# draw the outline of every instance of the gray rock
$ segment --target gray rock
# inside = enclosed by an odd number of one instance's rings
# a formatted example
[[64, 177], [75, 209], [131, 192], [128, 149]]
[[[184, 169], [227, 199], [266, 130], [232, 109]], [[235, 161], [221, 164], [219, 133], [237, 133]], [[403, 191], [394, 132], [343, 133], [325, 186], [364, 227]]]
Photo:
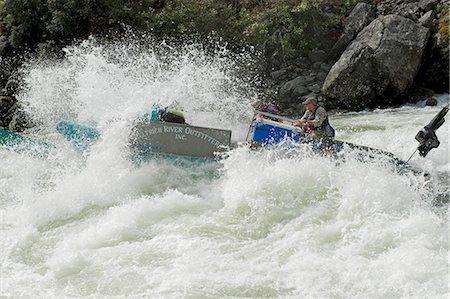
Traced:
[[320, 88], [319, 84], [315, 83], [317, 84], [309, 85], [308, 84], [307, 89], [311, 92], [315, 93], [316, 94], [320, 93], [321, 86]]
[[374, 10], [374, 6], [366, 3], [358, 3], [352, 11], [345, 21], [344, 26], [344, 32], [349, 33], [353, 35], [357, 34], [375, 18]]
[[309, 60], [313, 63], [322, 62], [326, 60], [327, 59], [327, 55], [325, 51], [321, 50], [320, 50], [314, 49], [316, 50], [312, 50], [308, 55]]
[[438, 104], [438, 100], [434, 97], [430, 97], [432, 98], [428, 98], [425, 103], [426, 106], [436, 106]]
[[279, 94], [279, 101], [281, 102], [285, 102], [291, 100], [292, 94], [295, 89], [300, 86], [304, 86], [305, 83], [303, 75], [294, 79], [289, 81], [283, 85], [280, 89]]
[[364, 3], [358, 3], [347, 18], [344, 25], [344, 30], [340, 38], [335, 44], [331, 50], [329, 54], [328, 59], [333, 61], [339, 58], [340, 55], [344, 52], [346, 48], [361, 30], [369, 24], [375, 17], [374, 10], [375, 12], [374, 6]]
[[6, 113], [11, 107], [14, 103], [14, 99], [10, 96], [0, 96], [0, 112], [2, 112]]
[[323, 72], [328, 72], [331, 68], [333, 66], [327, 63], [322, 63], [320, 66], [320, 70], [325, 71]]
[[18, 88], [18, 85], [16, 81], [11, 79], [6, 83], [4, 93], [5, 91], [5, 95], [12, 96], [15, 94]]
[[287, 74], [287, 70], [285, 69], [280, 69], [282, 70], [275, 71], [270, 73], [271, 78], [275, 81], [279, 81], [285, 79], [285, 78]]
[[21, 111], [16, 102], [7, 114], [9, 121], [6, 126], [8, 130], [15, 132], [22, 132], [27, 129], [31, 127], [32, 125], [27, 116], [23, 111]]
[[8, 128], [9, 124], [14, 116], [17, 110], [18, 104], [11, 97], [7, 96], [6, 96], [2, 98], [2, 104], [4, 104], [0, 113], [0, 118], [1, 126], [5, 128]]
[[316, 78], [316, 79], [318, 82], [323, 83], [323, 82], [325, 79], [327, 75], [327, 72], [320, 71], [322, 72], [318, 72]]
[[362, 31], [334, 65], [330, 71], [322, 87], [322, 92], [331, 108], [362, 110], [371, 105], [378, 105], [373, 100], [378, 99], [392, 99], [403, 93], [411, 86], [420, 66], [423, 53], [429, 37], [429, 30], [408, 19], [395, 15], [381, 16], [373, 21]]
[[389, 13], [392, 14], [396, 14], [412, 20], [417, 21], [420, 15], [421, 8], [419, 7], [418, 3], [404, 3], [394, 7], [394, 9]]
[[420, 0], [419, 3], [419, 7], [424, 11], [428, 11], [434, 8], [440, 1], [438, 0]]
[[0, 126], [5, 128], [6, 127], [7, 127], [12, 117], [8, 115], [8, 113], [11, 109], [13, 107], [14, 103], [15, 102], [13, 98], [9, 96], [0, 96]]
[[435, 93], [434, 91], [428, 88], [415, 86], [408, 90], [407, 92], [404, 96], [405, 102], [415, 103], [432, 97]]
[[314, 64], [313, 62], [312, 69], [313, 70], [320, 70], [321, 68], [322, 62], [315, 62]]
[[294, 79], [289, 81], [282, 86], [279, 91], [276, 101], [280, 106], [280, 108], [285, 109], [289, 106], [298, 101], [298, 99], [310, 93], [309, 89], [306, 87], [310, 84], [315, 82], [315, 78], [310, 76], [299, 76]]
[[309, 91], [307, 87], [300, 85], [293, 90], [291, 97], [292, 99], [296, 99], [309, 93]]
[[0, 36], [0, 55], [4, 54], [5, 50], [6, 49], [8, 45], [8, 41], [6, 37], [7, 36], [1, 35]]
[[339, 38], [337, 42], [335, 43], [330, 51], [328, 58], [328, 61], [333, 61], [337, 60], [347, 47], [353, 40], [355, 36], [351, 34], [349, 34], [343, 33]]
[[437, 27], [436, 16], [433, 10], [430, 10], [421, 17], [418, 22], [421, 25], [429, 29], [433, 32], [437, 32]]
[[433, 9], [439, 2], [439, 0], [419, 0], [421, 1], [413, 0], [399, 0], [397, 1], [383, 1], [378, 5], [377, 9], [379, 14], [382, 15], [394, 14], [408, 18], [417, 22], [422, 15], [426, 12]]

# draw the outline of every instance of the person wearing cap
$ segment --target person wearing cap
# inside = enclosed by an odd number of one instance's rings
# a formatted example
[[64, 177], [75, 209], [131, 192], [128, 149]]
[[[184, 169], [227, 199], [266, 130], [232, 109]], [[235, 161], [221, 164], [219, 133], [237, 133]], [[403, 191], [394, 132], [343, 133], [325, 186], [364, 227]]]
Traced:
[[302, 104], [306, 105], [306, 109], [305, 113], [294, 125], [302, 128], [304, 132], [310, 133], [313, 137], [322, 139], [323, 138], [329, 139], [334, 137], [331, 127], [328, 120], [328, 115], [326, 111], [323, 107], [319, 106], [318, 101], [316, 97], [308, 97]]

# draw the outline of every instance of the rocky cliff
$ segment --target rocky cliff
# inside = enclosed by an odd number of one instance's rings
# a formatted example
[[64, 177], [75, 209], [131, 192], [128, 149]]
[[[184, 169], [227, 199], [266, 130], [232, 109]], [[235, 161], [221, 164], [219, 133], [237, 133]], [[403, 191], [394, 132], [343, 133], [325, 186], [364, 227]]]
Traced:
[[[289, 114], [295, 115], [302, 114], [304, 110], [301, 104], [304, 98], [312, 94], [319, 96], [325, 108], [356, 111], [370, 108], [394, 106], [409, 102], [414, 102], [432, 97], [434, 93], [443, 93], [449, 91], [448, 25], [449, 15], [448, 11], [449, 1], [425, 0], [416, 1], [406, 0], [387, 0], [383, 1], [375, 1], [371, 4], [359, 3], [344, 21], [342, 34], [332, 48], [320, 57], [314, 56], [315, 60], [307, 57], [309, 63], [303, 68], [298, 68], [287, 82], [279, 82], [279, 91], [275, 100], [278, 105]], [[273, 76], [277, 75], [282, 71], [276, 71]], [[288, 74], [288, 68], [283, 72]]]

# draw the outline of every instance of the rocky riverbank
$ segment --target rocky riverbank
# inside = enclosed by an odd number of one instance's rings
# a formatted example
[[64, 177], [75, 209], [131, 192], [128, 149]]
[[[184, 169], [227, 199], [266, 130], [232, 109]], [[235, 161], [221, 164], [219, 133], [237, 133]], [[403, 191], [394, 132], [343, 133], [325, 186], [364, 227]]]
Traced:
[[[296, 116], [305, 112], [301, 102], [309, 95], [319, 95], [323, 105], [330, 110], [336, 109], [350, 111], [397, 106], [405, 103], [426, 100], [431, 105], [436, 102], [433, 94], [449, 92], [449, 24], [450, 16], [448, 10], [450, 1], [436, 0], [376, 0], [357, 4], [348, 16], [343, 19], [339, 37], [335, 39], [334, 45], [328, 49], [314, 49], [306, 55], [295, 59], [286, 66], [279, 66], [265, 76], [265, 98], [275, 103], [285, 115]], [[10, 54], [0, 58], [0, 127], [13, 131], [21, 131], [31, 126], [22, 112], [15, 97], [17, 93], [19, 77], [16, 70], [20, 64], [18, 59]], [[0, 54], [13, 52], [10, 45], [0, 35]]]
[[345, 20], [343, 33], [331, 49], [327, 52], [323, 50], [315, 50], [306, 57], [299, 58], [299, 64], [272, 72], [270, 80], [273, 84], [273, 99], [286, 114], [297, 115], [304, 112], [301, 101], [310, 94], [320, 95], [324, 106], [329, 109], [336, 109], [357, 111], [369, 108], [388, 107], [421, 100], [426, 100], [431, 105], [435, 103], [434, 94], [449, 92], [449, 54], [448, 35], [449, 13], [442, 8], [449, 5], [449, 1], [424, 0], [418, 1], [396, 0], [394, 1], [375, 1], [371, 4], [359, 3]]

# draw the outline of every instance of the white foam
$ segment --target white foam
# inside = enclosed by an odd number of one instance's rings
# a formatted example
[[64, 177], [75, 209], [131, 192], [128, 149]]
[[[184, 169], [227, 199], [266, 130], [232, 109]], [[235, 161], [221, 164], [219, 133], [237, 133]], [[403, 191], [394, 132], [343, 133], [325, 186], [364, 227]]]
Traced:
[[[58, 62], [29, 63], [26, 79], [27, 85], [21, 97], [26, 109], [42, 126], [32, 132], [56, 144], [56, 151], [44, 160], [0, 150], [0, 198], [2, 217], [2, 294], [11, 297], [73, 297], [96, 298], [149, 297], [155, 298], [202, 297], [346, 298], [351, 297], [446, 297], [448, 293], [448, 227], [447, 212], [433, 203], [440, 194], [448, 194], [448, 121], [438, 130], [441, 146], [424, 159], [416, 155], [411, 162], [433, 174], [431, 182], [411, 172], [398, 173], [382, 156], [362, 163], [356, 151], [345, 149], [339, 159], [317, 155], [306, 145], [283, 144], [274, 148], [254, 152], [243, 146], [236, 148], [220, 164], [179, 164], [157, 159], [136, 167], [128, 158], [127, 140], [133, 119], [157, 102], [163, 104], [178, 103], [192, 124], [231, 128], [236, 142], [244, 139], [250, 122], [250, 103], [255, 99], [250, 82], [236, 77], [230, 68], [236, 67], [239, 57], [231, 58], [220, 52], [210, 55], [195, 45], [165, 50], [165, 45], [152, 44], [144, 49], [136, 42], [103, 46], [91, 39], [80, 46], [68, 49], [68, 59]], [[330, 117], [340, 139], [389, 151], [406, 160], [417, 145], [413, 137], [440, 109], [445, 102], [436, 107], [411, 106], [372, 112], [352, 113]], [[102, 136], [85, 154], [81, 154], [54, 132], [54, 125], [61, 117], [96, 125]], [[248, 86], [249, 93], [243, 93], [239, 85]]]

